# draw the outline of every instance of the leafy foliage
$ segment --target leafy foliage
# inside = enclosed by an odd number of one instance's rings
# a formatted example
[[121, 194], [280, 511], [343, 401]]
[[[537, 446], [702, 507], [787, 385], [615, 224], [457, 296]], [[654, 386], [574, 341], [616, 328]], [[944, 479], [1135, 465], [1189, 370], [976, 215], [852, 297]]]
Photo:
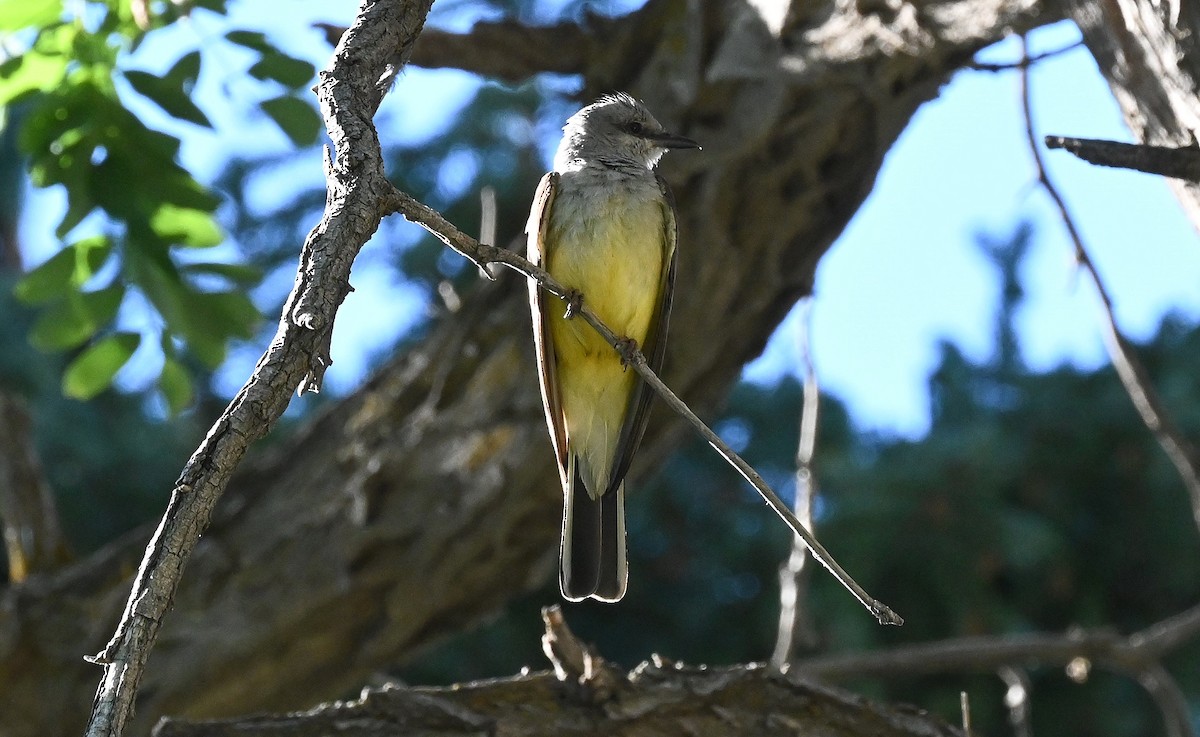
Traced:
[[[18, 298], [43, 310], [30, 338], [42, 351], [67, 350], [90, 345], [69, 364], [62, 389], [72, 396], [88, 397], [107, 387], [120, 366], [114, 360], [131, 357], [119, 318], [126, 299], [136, 292], [162, 320], [154, 336], [166, 357], [157, 386], [174, 411], [192, 394], [189, 372], [179, 370], [182, 350], [210, 369], [222, 363], [230, 340], [251, 337], [261, 315], [243, 290], [254, 272], [246, 267], [205, 257], [197, 252], [225, 242], [215, 214], [221, 200], [179, 164], [179, 136], [149, 128], [134, 112], [138, 96], [182, 123], [211, 129], [211, 121], [192, 96], [204, 63], [200, 50], [185, 51], [161, 76], [130, 67], [134, 52], [146, 35], [192, 12], [224, 13], [224, 0], [155, 5], [158, 15], [148, 16], [126, 0], [103, 0], [64, 6], [56, 1], [12, 4], [0, 13], [0, 34], [25, 50], [0, 63], [0, 103], [13, 111], [5, 125], [18, 127], [20, 148], [34, 183], [39, 187], [61, 186], [67, 194], [67, 210], [56, 230], [64, 249], [32, 271], [15, 287]], [[258, 32], [229, 31], [227, 40], [258, 55], [250, 74], [284, 90], [259, 104], [296, 145], [312, 145], [320, 132], [320, 121], [311, 105], [298, 96], [316, 73], [311, 64], [283, 53]]]

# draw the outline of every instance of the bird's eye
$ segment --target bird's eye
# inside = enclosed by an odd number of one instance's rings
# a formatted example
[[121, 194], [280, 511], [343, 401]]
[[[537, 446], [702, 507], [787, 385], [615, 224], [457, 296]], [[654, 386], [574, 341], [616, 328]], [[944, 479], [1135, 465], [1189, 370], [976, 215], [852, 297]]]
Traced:
[[644, 131], [644, 127], [642, 123], [638, 121], [633, 121], [628, 124], [627, 129], [629, 133], [636, 135], [640, 135]]

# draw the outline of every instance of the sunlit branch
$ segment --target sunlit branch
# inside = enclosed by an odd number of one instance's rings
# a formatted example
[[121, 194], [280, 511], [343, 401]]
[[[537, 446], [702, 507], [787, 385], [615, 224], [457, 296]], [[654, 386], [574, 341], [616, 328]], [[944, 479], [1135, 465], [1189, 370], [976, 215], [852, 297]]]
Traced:
[[1007, 710], [1010, 725], [1013, 729], [1014, 737], [1033, 737], [1031, 722], [1031, 699], [1032, 683], [1025, 671], [1021, 668], [1007, 665], [997, 669], [997, 674], [1006, 685], [1006, 692], [1004, 698], [1004, 704]]
[[[813, 508], [817, 487], [814, 459], [817, 424], [819, 412], [819, 388], [811, 352], [811, 334], [812, 296], [801, 300], [797, 340], [803, 384], [799, 439], [796, 459], [794, 512], [803, 525], [814, 534]], [[782, 670], [794, 656], [798, 644], [811, 646], [816, 638], [808, 615], [807, 600], [809, 573], [811, 569], [808, 565], [808, 549], [801, 538], [794, 536], [789, 555], [779, 569], [781, 607], [775, 646], [770, 662], [774, 668]]]

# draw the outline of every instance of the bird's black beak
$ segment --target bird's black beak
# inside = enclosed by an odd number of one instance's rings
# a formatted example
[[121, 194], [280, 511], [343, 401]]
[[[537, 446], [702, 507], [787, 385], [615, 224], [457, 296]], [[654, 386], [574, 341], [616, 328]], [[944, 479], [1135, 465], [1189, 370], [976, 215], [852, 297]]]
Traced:
[[645, 137], [654, 142], [657, 146], [668, 149], [702, 149], [701, 145], [692, 139], [685, 137], [664, 132], [645, 136]]

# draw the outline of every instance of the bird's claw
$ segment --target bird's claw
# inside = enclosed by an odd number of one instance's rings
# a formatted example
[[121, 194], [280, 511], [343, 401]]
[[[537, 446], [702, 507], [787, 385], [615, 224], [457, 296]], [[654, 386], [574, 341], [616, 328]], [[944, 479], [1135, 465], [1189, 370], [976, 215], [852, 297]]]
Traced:
[[565, 298], [566, 304], [564, 319], [572, 319], [578, 314], [582, 307], [583, 299], [582, 293], [574, 289], [567, 289]]
[[635, 339], [628, 337], [622, 337], [617, 339], [617, 343], [615, 347], [620, 357], [623, 370], [628, 370], [629, 366], [633, 360], [633, 356], [639, 347], [638, 343]]

